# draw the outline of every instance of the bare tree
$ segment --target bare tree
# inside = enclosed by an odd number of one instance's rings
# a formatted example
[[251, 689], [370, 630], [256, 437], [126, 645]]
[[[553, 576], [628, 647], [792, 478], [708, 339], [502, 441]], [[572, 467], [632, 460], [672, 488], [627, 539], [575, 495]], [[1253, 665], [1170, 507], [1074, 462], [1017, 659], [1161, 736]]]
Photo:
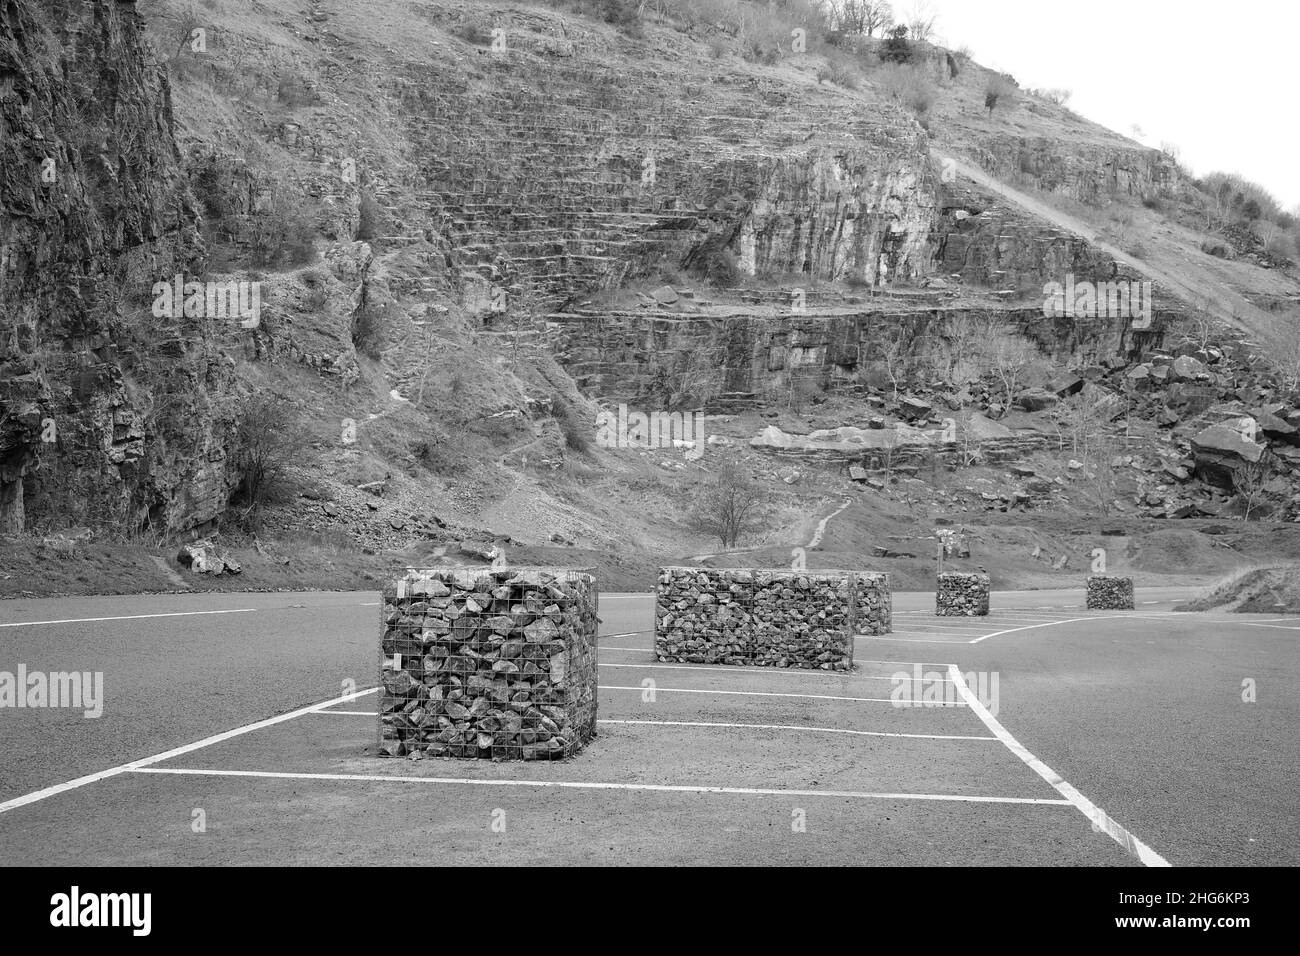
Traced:
[[1294, 392], [1300, 388], [1300, 335], [1294, 330], [1289, 330], [1290, 334], [1286, 338], [1273, 353], [1284, 385], [1289, 391]]
[[914, 0], [907, 15], [907, 24], [913, 41], [919, 43], [927, 43], [931, 41], [934, 35], [938, 18], [933, 9], [929, 0]]
[[239, 402], [236, 412], [233, 464], [238, 470], [240, 481], [237, 492], [246, 507], [244, 517], [251, 526], [256, 527], [263, 507], [286, 476], [289, 467], [298, 461], [307, 443], [308, 437], [298, 421], [290, 402], [285, 396], [254, 393]]
[[178, 59], [184, 52], [185, 48], [194, 38], [194, 32], [204, 25], [192, 5], [179, 14], [176, 28], [177, 46], [174, 58]]
[[1121, 448], [1108, 436], [1099, 434], [1094, 437], [1092, 446], [1084, 458], [1085, 470], [1084, 477], [1088, 484], [1091, 499], [1089, 505], [1099, 515], [1106, 517], [1113, 513], [1118, 496], [1118, 475], [1113, 463]]
[[1003, 332], [997, 332], [986, 341], [984, 357], [989, 368], [997, 378], [1004, 390], [1006, 407], [1010, 408], [1026, 371], [1031, 368], [1038, 356], [1035, 350], [1019, 337]]
[[885, 444], [876, 451], [876, 459], [884, 471], [884, 480], [887, 487], [892, 483], [895, 459], [899, 450], [899, 440], [896, 430]]
[[1097, 449], [1104, 443], [1101, 436], [1103, 424], [1096, 405], [1090, 401], [1081, 393], [1062, 402], [1053, 409], [1050, 418], [1057, 432], [1058, 440], [1058, 450], [1064, 452], [1068, 442], [1070, 454], [1079, 459], [1089, 460], [1097, 453]]
[[891, 4], [882, 0], [833, 0], [831, 7], [835, 21], [842, 31], [873, 37], [878, 28], [883, 34], [893, 23], [893, 12]]
[[906, 367], [907, 347], [907, 338], [902, 323], [887, 331], [880, 347], [880, 358], [893, 388], [893, 400], [897, 402]]
[[1258, 462], [1248, 462], [1234, 470], [1232, 478], [1234, 490], [1241, 499], [1244, 506], [1243, 521], [1249, 521], [1251, 513], [1261, 502], [1265, 495], [1265, 487], [1269, 478], [1269, 468], [1262, 459]]
[[729, 463], [720, 470], [713, 482], [699, 495], [696, 507], [689, 517], [689, 523], [694, 529], [720, 539], [724, 548], [735, 547], [742, 536], [759, 529], [759, 513], [765, 502], [765, 496], [755, 481], [734, 464]]

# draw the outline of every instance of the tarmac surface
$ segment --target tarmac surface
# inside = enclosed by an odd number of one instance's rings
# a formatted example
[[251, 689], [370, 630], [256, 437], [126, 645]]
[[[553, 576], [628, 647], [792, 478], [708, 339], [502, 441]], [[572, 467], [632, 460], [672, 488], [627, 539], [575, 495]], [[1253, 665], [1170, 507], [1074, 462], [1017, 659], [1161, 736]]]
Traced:
[[565, 762], [409, 761], [375, 757], [378, 593], [210, 594], [8, 601], [0, 604], [0, 672], [103, 672], [102, 717], [87, 719], [81, 709], [0, 707], [0, 864], [648, 864], [1087, 865], [1296, 865], [1300, 792], [1300, 618], [1171, 612], [1190, 589], [1139, 589], [1133, 612], [1086, 611], [1081, 590], [994, 593], [988, 618], [935, 618], [932, 594], [895, 593], [895, 630], [890, 636], [857, 638], [853, 673], [656, 664], [652, 652], [653, 603], [650, 594], [601, 595], [599, 735], [580, 756]]

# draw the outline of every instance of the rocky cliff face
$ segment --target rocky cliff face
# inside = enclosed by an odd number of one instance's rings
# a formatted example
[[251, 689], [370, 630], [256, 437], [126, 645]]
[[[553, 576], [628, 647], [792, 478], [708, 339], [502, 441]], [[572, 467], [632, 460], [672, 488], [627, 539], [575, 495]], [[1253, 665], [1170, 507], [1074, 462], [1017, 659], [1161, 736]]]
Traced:
[[1117, 195], [1139, 201], [1179, 185], [1177, 165], [1158, 150], [1095, 144], [1062, 144], [1059, 140], [1030, 136], [986, 135], [969, 153], [982, 169], [1005, 182], [1024, 183], [1044, 192], [1054, 193], [1091, 205], [1104, 205]]
[[194, 205], [179, 167], [166, 78], [150, 66], [135, 4], [110, 0], [10, 0], [0, 18], [0, 300], [5, 318], [0, 350], [0, 527], [7, 531], [76, 524], [135, 529], [149, 522], [157, 529], [184, 528], [213, 518], [223, 509], [229, 492], [222, 401], [230, 370], [204, 330], [192, 322], [155, 319], [150, 313], [152, 283], [193, 271], [199, 252]]

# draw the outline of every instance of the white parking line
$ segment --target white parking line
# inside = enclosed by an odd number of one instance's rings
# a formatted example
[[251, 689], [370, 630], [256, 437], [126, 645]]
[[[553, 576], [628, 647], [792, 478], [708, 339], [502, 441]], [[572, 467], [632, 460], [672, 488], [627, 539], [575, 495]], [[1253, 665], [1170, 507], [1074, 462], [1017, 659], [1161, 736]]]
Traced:
[[796, 677], [835, 677], [848, 680], [865, 680], [888, 681], [893, 680], [893, 676], [880, 676], [868, 675], [847, 671], [836, 671], [813, 669], [789, 668], [755, 668], [726, 665], [699, 665], [620, 663], [604, 662], [599, 666], [613, 668], [658, 669], [672, 669], [702, 672], [714, 674], [743, 673]]
[[135, 773], [353, 782], [383, 782], [434, 785], [453, 785], [642, 791], [677, 793], [698, 793], [754, 796], [830, 798], [843, 799], [897, 800], [1069, 806], [1071, 801], [1060, 799], [944, 794], [895, 793], [822, 790], [794, 790], [683, 785], [639, 784], [577, 781], [453, 778], [367, 774], [342, 774], [175, 768], [143, 767], [130, 771]]
[[[640, 686], [599, 685], [598, 689], [613, 691], [635, 691], [640, 692], [651, 691], [657, 693], [687, 693], [732, 696], [792, 698], [864, 702], [897, 703], [893, 698], [870, 698], [809, 694], [698, 689], [668, 688], [657, 686], [651, 688]], [[966, 706], [961, 702], [936, 701], [927, 702], [927, 706]]]
[[[997, 737], [985, 736], [926, 734], [915, 734], [892, 732], [877, 732], [804, 725], [781, 725], [722, 722], [645, 720], [635, 719], [610, 719], [600, 718], [598, 724], [741, 729], [800, 731], [872, 737], [964, 741], [998, 741]], [[314, 712], [323, 715], [363, 716], [373, 719], [377, 716], [375, 712], [360, 711], [323, 710]]]
[[255, 612], [259, 609], [237, 609], [161, 613], [89, 618], [17, 622], [13, 622], [0, 624], [0, 628], [78, 623], [84, 623], [171, 617], [212, 615]]
[[345, 703], [376, 692], [379, 687], [359, 691], [218, 734], [171, 750], [46, 788], [0, 803], [0, 814], [127, 772], [139, 771], [153, 764], [179, 756], [258, 730], [278, 724], [338, 704]]
[[600, 719], [597, 723], [604, 724], [643, 725], [656, 726], [726, 728], [803, 731], [860, 736], [936, 740], [981, 741], [997, 741], [997, 737], [981, 736], [923, 734], [866, 731], [799, 725], [782, 725], [710, 722], [610, 719]]
[[855, 635], [855, 640], [867, 640], [879, 642], [900, 642], [956, 645], [969, 642], [965, 640], [965, 634], [952, 640], [921, 639], [917, 638], [895, 637], [888, 635]]
[[1155, 851], [1125, 829], [1017, 741], [984, 706], [970, 690], [956, 665], [950, 665], [949, 673], [956, 685], [956, 689], [971, 709], [996, 736], [1018, 757], [1091, 821], [1095, 830], [1104, 831], [1127, 851], [1148, 867], [1167, 867], [1172, 865]]
[[1118, 614], [1086, 616], [1024, 625], [1005, 629], [986, 634], [969, 642], [974, 645], [991, 638], [1026, 630], [1050, 626], [1093, 621], [1138, 620], [1152, 620], [1163, 621], [1170, 617], [1180, 616], [1175, 612], [1156, 612], [1147, 614]]

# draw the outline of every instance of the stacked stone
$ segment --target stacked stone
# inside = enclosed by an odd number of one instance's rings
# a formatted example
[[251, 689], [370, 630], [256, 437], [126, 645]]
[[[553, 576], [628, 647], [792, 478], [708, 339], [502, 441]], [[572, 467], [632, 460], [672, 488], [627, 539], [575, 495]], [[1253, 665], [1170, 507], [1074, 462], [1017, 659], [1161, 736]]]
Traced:
[[888, 573], [858, 572], [856, 576], [857, 582], [855, 605], [855, 634], [881, 635], [892, 632], [892, 592]]
[[417, 755], [502, 759], [554, 759], [578, 752], [596, 732], [598, 593], [594, 577], [582, 571], [532, 568], [412, 570], [383, 592], [379, 721], [381, 752], [391, 756]]
[[[845, 670], [851, 669], [859, 584], [854, 572], [687, 568], [662, 568], [658, 577], [655, 642], [657, 659], [662, 662], [718, 664]], [[874, 601], [875, 627], [888, 620], [889, 598], [873, 592], [888, 587], [887, 576], [877, 575], [878, 580], [862, 588]]]
[[990, 602], [990, 577], [983, 573], [946, 572], [939, 575], [936, 598], [936, 616], [985, 616], [989, 614]]
[[1134, 586], [1132, 578], [1101, 575], [1088, 576], [1086, 583], [1086, 609], [1107, 610], [1135, 610]]

